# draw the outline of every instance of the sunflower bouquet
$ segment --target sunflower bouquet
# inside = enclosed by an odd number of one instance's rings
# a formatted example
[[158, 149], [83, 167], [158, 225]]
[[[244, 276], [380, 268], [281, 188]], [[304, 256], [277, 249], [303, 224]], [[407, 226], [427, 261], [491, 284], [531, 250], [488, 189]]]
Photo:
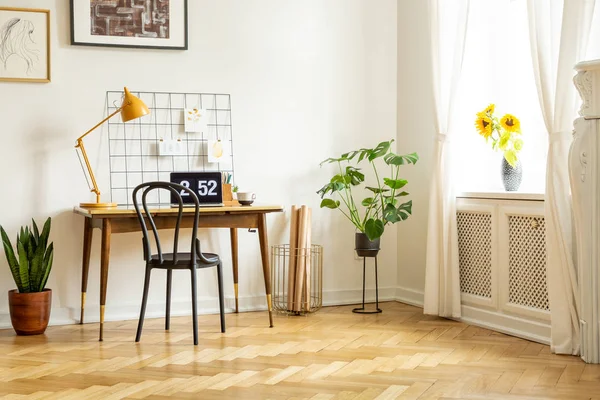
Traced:
[[514, 168], [518, 160], [518, 152], [523, 148], [523, 141], [521, 138], [521, 133], [520, 122], [518, 118], [510, 114], [506, 114], [499, 119], [494, 114], [495, 108], [495, 104], [491, 104], [484, 110], [477, 113], [475, 125], [479, 134], [485, 138], [487, 143], [491, 140], [493, 149], [503, 151], [505, 160]]

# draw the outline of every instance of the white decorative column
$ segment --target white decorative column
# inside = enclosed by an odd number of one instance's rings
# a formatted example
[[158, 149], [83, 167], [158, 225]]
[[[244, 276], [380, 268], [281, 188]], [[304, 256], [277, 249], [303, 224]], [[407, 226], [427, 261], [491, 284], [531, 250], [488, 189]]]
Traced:
[[576, 248], [576, 262], [578, 266], [578, 279], [580, 294], [581, 359], [589, 363], [600, 363], [600, 261], [599, 257], [600, 237], [600, 165], [599, 161], [600, 151], [600, 60], [578, 63], [575, 68], [577, 72], [574, 81], [583, 103], [579, 112], [581, 117], [576, 119], [574, 123], [573, 142], [570, 149], [569, 162], [570, 182], [571, 186]]

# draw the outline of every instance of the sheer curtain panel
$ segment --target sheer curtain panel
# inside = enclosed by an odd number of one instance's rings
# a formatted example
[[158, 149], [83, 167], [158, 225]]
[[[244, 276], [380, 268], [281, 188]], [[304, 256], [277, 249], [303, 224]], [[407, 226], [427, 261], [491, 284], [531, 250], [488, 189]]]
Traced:
[[570, 188], [568, 172], [568, 158], [573, 122], [576, 117], [576, 89], [572, 82], [574, 65], [585, 55], [595, 0], [528, 0], [528, 13], [531, 51], [539, 100], [549, 138], [546, 175], [545, 216], [546, 224], [547, 272], [551, 317], [551, 348], [553, 352], [564, 354], [579, 354], [580, 345], [578, 308], [579, 296], [577, 273], [573, 258]]
[[452, 177], [454, 150], [452, 144], [453, 128], [452, 111], [462, 70], [469, 6], [469, 0], [429, 0], [429, 10], [431, 43], [433, 92], [435, 108], [435, 123], [437, 134], [435, 140], [434, 165], [430, 194], [426, 264], [426, 277], [424, 301], [424, 312], [428, 314], [457, 318], [461, 316], [457, 229], [456, 220], [456, 202]]

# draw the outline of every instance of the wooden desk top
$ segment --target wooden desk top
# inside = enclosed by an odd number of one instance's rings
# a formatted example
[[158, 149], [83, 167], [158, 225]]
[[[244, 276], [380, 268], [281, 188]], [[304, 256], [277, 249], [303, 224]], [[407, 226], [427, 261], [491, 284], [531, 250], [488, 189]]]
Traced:
[[[245, 206], [238, 205], [232, 206], [210, 207], [200, 207], [200, 214], [253, 214], [260, 213], [283, 212], [283, 207], [279, 205], [267, 205], [255, 204], [257, 205]], [[130, 217], [136, 216], [136, 212], [133, 206], [129, 207], [106, 208], [92, 209], [87, 209], [75, 206], [72, 212], [90, 218], [107, 218]], [[169, 206], [149, 209], [151, 214], [160, 214], [164, 215], [177, 214], [179, 208], [173, 208]], [[194, 213], [194, 207], [184, 207], [183, 214]]]

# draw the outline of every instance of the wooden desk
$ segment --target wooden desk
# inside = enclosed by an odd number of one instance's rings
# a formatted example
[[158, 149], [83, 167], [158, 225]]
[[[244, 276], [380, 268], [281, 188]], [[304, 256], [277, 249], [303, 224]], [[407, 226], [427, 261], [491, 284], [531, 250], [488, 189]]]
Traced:
[[[270, 205], [265, 206], [255, 205], [251, 206], [237, 206], [209, 207], [200, 209], [199, 228], [230, 228], [230, 230], [236, 312], [238, 312], [238, 228], [257, 229], [258, 231], [270, 326], [273, 327], [270, 275], [266, 213], [283, 212], [283, 207]], [[73, 212], [84, 217], [82, 275], [81, 315], [79, 323], [84, 323], [84, 312], [93, 232], [94, 228], [102, 229], [101, 252], [100, 315], [100, 324], [99, 341], [103, 340], [104, 315], [105, 311], [109, 266], [111, 234], [140, 231], [140, 226], [134, 209], [121, 208], [109, 209], [85, 209], [76, 206]], [[169, 208], [160, 208], [150, 210], [158, 229], [165, 229], [174, 228], [177, 210]], [[181, 226], [188, 229], [193, 223], [193, 208], [185, 208]]]

